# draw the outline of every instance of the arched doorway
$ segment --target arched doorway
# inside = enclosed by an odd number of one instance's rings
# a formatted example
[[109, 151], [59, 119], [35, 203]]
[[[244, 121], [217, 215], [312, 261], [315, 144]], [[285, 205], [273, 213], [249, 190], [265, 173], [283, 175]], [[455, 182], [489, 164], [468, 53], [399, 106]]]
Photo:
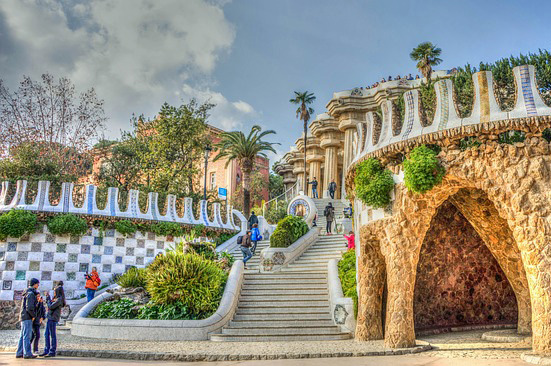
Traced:
[[[516, 324], [518, 317], [517, 298], [505, 272], [492, 252], [493, 248], [489, 248], [470, 222], [454, 204], [455, 200], [453, 196], [439, 207], [431, 222], [422, 245], [417, 266], [414, 295], [414, 323], [416, 332], [434, 329], [478, 325]], [[459, 191], [460, 199], [469, 193]], [[486, 215], [495, 214], [487, 210]]]

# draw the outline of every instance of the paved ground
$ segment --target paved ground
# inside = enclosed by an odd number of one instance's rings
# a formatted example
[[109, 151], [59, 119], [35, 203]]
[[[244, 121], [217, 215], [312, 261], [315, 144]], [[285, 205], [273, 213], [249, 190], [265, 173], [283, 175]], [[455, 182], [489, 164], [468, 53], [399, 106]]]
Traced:
[[[484, 331], [469, 331], [419, 337], [424, 341], [429, 342], [435, 349], [415, 355], [372, 357], [330, 359], [326, 360], [321, 358], [307, 360], [241, 361], [207, 363], [211, 365], [251, 365], [255, 364], [270, 365], [327, 365], [336, 366], [341, 364], [351, 366], [358, 364], [369, 365], [377, 360], [383, 365], [428, 365], [506, 365], [527, 365], [519, 359], [521, 354], [530, 351], [530, 342], [506, 343], [492, 343], [481, 340], [481, 336]], [[60, 350], [87, 350], [128, 352], [141, 353], [147, 352], [178, 353], [193, 355], [244, 355], [249, 354], [264, 355], [312, 353], [322, 357], [326, 354], [366, 353], [370, 351], [379, 351], [383, 349], [382, 341], [372, 342], [341, 341], [327, 342], [259, 342], [253, 343], [227, 342], [144, 342], [99, 340], [74, 337], [68, 334], [58, 334]], [[0, 331], [0, 350], [13, 352], [18, 338], [18, 331]], [[103, 365], [123, 365], [136, 363], [135, 361], [121, 362], [113, 360], [102, 360], [95, 363]], [[57, 358], [56, 364], [76, 365], [74, 358], [64, 364], [61, 358]], [[1, 360], [11, 360], [13, 353], [8, 356], [2, 355]], [[201, 362], [194, 365], [203, 365]]]
[[[505, 360], [501, 359], [485, 360], [476, 360], [461, 358], [439, 358], [423, 356], [416, 356], [406, 355], [403, 356], [361, 357], [355, 358], [328, 358], [289, 360], [244, 361], [224, 362], [213, 362], [173, 363], [171, 362], [163, 363], [163, 366], [175, 366], [185, 364], [196, 366], [232, 366], [236, 365], [247, 366], [259, 365], [264, 366], [376, 366], [384, 365], [393, 366], [483, 366], [525, 366], [527, 364], [520, 360]], [[15, 359], [13, 354], [0, 353], [0, 365], [27, 365], [31, 364], [37, 366], [53, 365], [60, 366], [88, 366], [92, 365], [107, 366], [152, 365], [160, 364], [158, 361], [146, 362], [148, 361], [125, 361], [98, 359], [91, 359], [59, 357], [54, 359], [47, 359], [25, 360]]]

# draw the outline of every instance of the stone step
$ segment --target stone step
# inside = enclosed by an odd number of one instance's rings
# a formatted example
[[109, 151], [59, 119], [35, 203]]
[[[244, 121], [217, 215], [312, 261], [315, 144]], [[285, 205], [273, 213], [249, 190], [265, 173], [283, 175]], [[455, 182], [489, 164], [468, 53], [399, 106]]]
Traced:
[[320, 335], [340, 333], [339, 327], [335, 325], [331, 325], [329, 326], [305, 327], [283, 327], [279, 328], [269, 327], [260, 327], [238, 328], [234, 328], [230, 327], [222, 329], [222, 334], [235, 335], [305, 335], [316, 334]]
[[249, 320], [242, 321], [234, 320], [230, 321], [228, 328], [240, 329], [259, 328], [259, 327], [266, 328], [287, 328], [306, 327], [310, 328], [321, 327], [335, 327], [335, 325], [331, 319], [313, 319], [307, 320], [300, 319], [284, 320], [278, 319], [268, 322], [264, 319], [258, 320]]
[[239, 301], [236, 312], [240, 314], [246, 313], [251, 310], [255, 310], [261, 313], [278, 313], [282, 314], [291, 313], [325, 311], [327, 312], [329, 308], [329, 301], [303, 302], [292, 302], [288, 301], [287, 303], [283, 304], [273, 302], [259, 303], [243, 302]]
[[323, 266], [325, 267], [314, 267], [307, 269], [305, 269], [301, 267], [285, 267], [281, 268], [281, 271], [286, 273], [299, 272], [309, 272], [307, 271], [316, 272], [323, 272], [323, 271], [327, 272], [327, 266]]
[[258, 285], [254, 285], [244, 284], [242, 288], [242, 293], [245, 291], [293, 291], [297, 290], [310, 291], [327, 291], [327, 282], [322, 283], [315, 284], [291, 283], [287, 284], [267, 283]]
[[351, 335], [348, 333], [341, 333], [327, 334], [318, 334], [296, 335], [280, 334], [282, 335], [265, 335], [255, 334], [239, 335], [217, 334], [213, 334], [209, 337], [211, 341], [245, 342], [263, 342], [294, 341], [329, 341], [350, 339]]
[[300, 273], [289, 275], [291, 274], [271, 273], [260, 273], [262, 274], [249, 275], [245, 276], [245, 281], [251, 280], [265, 280], [269, 281], [281, 279], [290, 280], [315, 279], [326, 279], [328, 275], [324, 274], [312, 274], [308, 273], [300, 274]]
[[[267, 281], [263, 280], [248, 280], [244, 283], [247, 285], [261, 285], [272, 284], [278, 286], [291, 285], [300, 283], [309, 285], [322, 284], [327, 286], [327, 279], [308, 279], [286, 280], [282, 279], [280, 280]], [[292, 272], [305, 272], [299, 270], [295, 268]], [[311, 271], [318, 273], [322, 271]], [[282, 271], [286, 268], [284, 267]]]
[[282, 316], [286, 316], [290, 314], [314, 314], [318, 313], [325, 314], [329, 314], [329, 307], [324, 305], [324, 306], [299, 307], [295, 306], [264, 307], [249, 307], [251, 306], [239, 307], [239, 304], [236, 310], [236, 314], [239, 315], [262, 314], [277, 314]]
[[247, 303], [247, 302], [259, 304], [263, 304], [266, 302], [271, 302], [280, 304], [283, 303], [303, 302], [324, 301], [328, 301], [328, 294], [316, 295], [318, 294], [275, 294], [271, 295], [259, 294], [255, 294], [253, 295], [241, 295], [239, 299], [240, 303]]
[[324, 265], [326, 266], [327, 265], [327, 261], [320, 260], [322, 261], [312, 262], [306, 262], [298, 264], [297, 261], [288, 264], [288, 267], [293, 268], [297, 268], [299, 267], [305, 269], [305, 270], [314, 267], [319, 267]]
[[298, 296], [305, 295], [309, 295], [328, 296], [328, 292], [327, 288], [310, 289], [306, 289], [298, 287], [300, 288], [290, 289], [281, 288], [275, 289], [256, 289], [252, 290], [248, 289], [242, 289], [241, 294], [243, 297], [252, 296], [279, 295], [294, 295]]
[[268, 300], [263, 301], [253, 300], [252, 301], [246, 300], [240, 300], [238, 304], [238, 308], [246, 309], [247, 308], [282, 308], [280, 309], [289, 308], [302, 308], [325, 307], [329, 308], [329, 299], [327, 298], [319, 300], [309, 300], [304, 298], [302, 299], [296, 299]]
[[299, 321], [305, 321], [309, 320], [314, 321], [333, 321], [328, 311], [323, 312], [315, 313], [263, 313], [243, 314], [235, 315], [232, 321], [267, 321], [274, 322]]
[[336, 259], [340, 258], [340, 254], [334, 254], [336, 255], [323, 257], [315, 256], [306, 257], [302, 256], [293, 262], [291, 263], [299, 263], [297, 262], [306, 263], [314, 263], [312, 262], [326, 263], [331, 259]]

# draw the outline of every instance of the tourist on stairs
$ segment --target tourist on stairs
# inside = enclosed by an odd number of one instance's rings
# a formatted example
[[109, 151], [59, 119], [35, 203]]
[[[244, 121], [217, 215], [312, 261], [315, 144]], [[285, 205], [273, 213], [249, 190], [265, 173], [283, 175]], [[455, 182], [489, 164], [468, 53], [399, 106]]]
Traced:
[[332, 221], [334, 220], [334, 207], [333, 207], [331, 202], [325, 207], [324, 211], [324, 215], [326, 218], [326, 228], [327, 236], [331, 234]]
[[44, 352], [39, 356], [51, 357], [55, 357], [57, 348], [56, 328], [59, 321], [60, 321], [62, 308], [66, 305], [63, 285], [63, 281], [59, 281], [58, 286], [54, 290], [54, 298], [51, 299], [48, 292], [46, 299], [48, 307], [46, 328], [45, 333], [45, 345]]
[[251, 252], [254, 256], [258, 241], [262, 240], [262, 237], [258, 228], [258, 224], [254, 223], [253, 225], [251, 237], [252, 244], [253, 243]]
[[258, 220], [257, 216], [256, 216], [254, 211], [252, 211], [250, 216], [248, 220], [248, 230], [252, 230], [252, 228], [254, 224], [258, 224]]
[[337, 189], [337, 185], [334, 181], [331, 181], [328, 188], [331, 199], [334, 199], [334, 196]]
[[244, 268], [247, 269], [246, 263], [252, 256], [251, 249], [250, 251], [251, 245], [251, 236], [252, 234], [250, 230], [249, 230], [243, 238], [242, 241], [240, 248], [242, 252], [243, 256]]
[[36, 291], [39, 285], [39, 280], [33, 277], [30, 281], [30, 286], [25, 292], [21, 306], [20, 318], [21, 326], [21, 331], [17, 349], [16, 352], [16, 358], [26, 358], [24, 359], [36, 358], [37, 356], [32, 354], [31, 347], [32, 324], [36, 314], [37, 301], [36, 298]]
[[353, 231], [349, 231], [349, 235], [343, 235], [347, 241], [348, 244], [347, 245], [348, 250], [355, 249], [355, 236]]
[[312, 181], [307, 183], [312, 185], [312, 198], [313, 198], [317, 199], [318, 197], [317, 186], [318, 188], [318, 182], [315, 176]]

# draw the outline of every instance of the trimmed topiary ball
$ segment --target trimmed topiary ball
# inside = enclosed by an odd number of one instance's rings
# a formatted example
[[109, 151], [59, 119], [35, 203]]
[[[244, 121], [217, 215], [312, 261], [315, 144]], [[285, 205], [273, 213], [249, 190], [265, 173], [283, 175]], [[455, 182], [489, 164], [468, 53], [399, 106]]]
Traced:
[[441, 182], [445, 173], [445, 169], [440, 162], [435, 151], [424, 145], [412, 149], [410, 156], [403, 164], [404, 170], [404, 182], [406, 187], [410, 190], [417, 193], [425, 193]]
[[47, 226], [50, 233], [57, 235], [71, 235], [78, 236], [82, 235], [86, 233], [88, 229], [88, 225], [85, 219], [72, 214], [63, 214], [61, 215], [57, 215], [53, 217], [48, 221]]

